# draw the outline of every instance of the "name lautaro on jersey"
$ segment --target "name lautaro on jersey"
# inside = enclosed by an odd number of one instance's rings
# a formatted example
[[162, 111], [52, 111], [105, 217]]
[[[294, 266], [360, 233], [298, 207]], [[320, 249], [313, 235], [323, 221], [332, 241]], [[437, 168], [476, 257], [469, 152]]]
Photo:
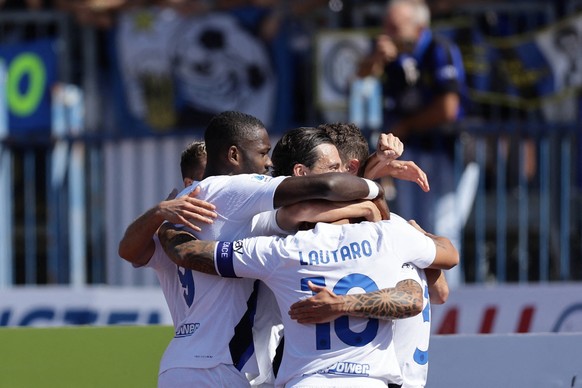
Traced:
[[312, 250], [308, 252], [299, 251], [299, 259], [300, 265], [322, 265], [343, 262], [372, 256], [373, 252], [371, 243], [367, 240], [364, 240], [360, 242], [354, 242], [341, 246], [336, 250]]

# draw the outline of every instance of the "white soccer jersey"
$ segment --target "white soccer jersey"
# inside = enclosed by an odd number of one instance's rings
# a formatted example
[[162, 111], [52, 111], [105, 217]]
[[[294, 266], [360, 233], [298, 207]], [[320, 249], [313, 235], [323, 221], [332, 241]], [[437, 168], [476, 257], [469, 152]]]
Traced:
[[[193, 222], [203, 231], [192, 233], [199, 239], [213, 241], [227, 238], [233, 240], [253, 236], [270, 234], [271, 229], [264, 229], [266, 226], [252, 221], [254, 217], [263, 212], [274, 210], [273, 203], [275, 190], [286, 177], [273, 177], [256, 174], [242, 174], [230, 176], [217, 176], [209, 177], [190, 187], [183, 190], [179, 196], [191, 191], [193, 187], [199, 186], [201, 190], [196, 198], [212, 203], [216, 208], [217, 217], [211, 225]], [[276, 228], [276, 223], [267, 225], [270, 228]], [[267, 222], [273, 222], [268, 217], [262, 219]]]
[[330, 288], [337, 294], [369, 292], [396, 285], [403, 264], [411, 262], [422, 268], [429, 266], [434, 261], [436, 248], [432, 240], [409, 225], [390, 221], [375, 223], [365, 222], [360, 224], [334, 225], [319, 223], [314, 230], [300, 232], [286, 238], [260, 237], [233, 242], [220, 242], [215, 253], [217, 271], [223, 276], [236, 276], [262, 279], [274, 292], [282, 314], [285, 331], [285, 342], [283, 360], [276, 380], [277, 386], [282, 386], [291, 380], [315, 374], [364, 378], [386, 382], [401, 383], [400, 369], [394, 353], [392, 341], [392, 322], [343, 316], [330, 323], [313, 325], [300, 324], [290, 319], [287, 313], [291, 304], [311, 294], [306, 281]]
[[156, 235], [155, 237], [156, 251], [146, 266], [155, 269], [174, 324], [175, 335], [166, 349], [160, 363], [159, 373], [174, 368], [211, 368], [221, 364], [233, 364], [229, 343], [234, 335], [234, 329], [247, 309], [247, 301], [253, 288], [253, 281], [249, 279], [225, 279], [178, 267], [165, 254]]
[[[422, 313], [410, 318], [394, 320], [394, 335], [393, 340], [397, 357], [400, 365], [403, 381], [402, 388], [420, 388], [425, 387], [428, 373], [428, 351], [430, 338], [431, 322], [430, 300], [427, 280], [424, 271], [413, 265], [407, 265], [402, 268], [400, 279], [414, 279], [420, 284], [423, 290], [423, 309]], [[403, 218], [391, 212], [391, 220], [398, 222], [407, 223]]]
[[[253, 289], [253, 279], [225, 279], [180, 268], [170, 261], [156, 239], [156, 250], [148, 265], [155, 269], [172, 316], [176, 333], [166, 350], [160, 364], [160, 373], [172, 368], [210, 368], [222, 363], [233, 364], [229, 344], [234, 335], [235, 328], [247, 310], [247, 301]], [[260, 231], [260, 225], [254, 225], [251, 220], [254, 215], [264, 211], [273, 210], [273, 197], [277, 186], [285, 177], [275, 178], [253, 174], [209, 177], [197, 184], [202, 188], [196, 198], [205, 200], [214, 204], [218, 215], [213, 224], [199, 224], [203, 232], [194, 232], [197, 238], [211, 240], [229, 240], [251, 236], [252, 228]], [[178, 195], [184, 195], [193, 189], [191, 186]], [[250, 354], [240, 354], [242, 360], [248, 358]]]
[[423, 308], [422, 313], [410, 318], [394, 320], [394, 335], [393, 340], [397, 357], [399, 362], [402, 374], [403, 380], [402, 388], [423, 388], [426, 384], [428, 369], [428, 351], [430, 336], [430, 319], [431, 315], [427, 281], [423, 270], [411, 264], [402, 269], [401, 279], [413, 279], [420, 283], [423, 290]]

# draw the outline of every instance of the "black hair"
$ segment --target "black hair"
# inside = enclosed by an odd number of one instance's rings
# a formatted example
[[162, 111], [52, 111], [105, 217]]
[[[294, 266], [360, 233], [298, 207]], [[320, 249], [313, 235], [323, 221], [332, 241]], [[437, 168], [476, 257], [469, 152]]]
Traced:
[[302, 164], [310, 168], [318, 160], [318, 154], [314, 148], [322, 144], [334, 144], [331, 138], [322, 129], [311, 127], [301, 127], [289, 131], [278, 141], [273, 150], [272, 157], [272, 161], [274, 166], [272, 176], [289, 176], [293, 174], [293, 167], [297, 164]]
[[232, 145], [239, 147], [246, 141], [257, 138], [257, 131], [266, 129], [264, 124], [256, 117], [241, 112], [233, 111], [225, 111], [218, 114], [211, 119], [206, 129], [204, 137], [208, 158], [216, 158]]
[[360, 166], [363, 167], [370, 153], [368, 141], [366, 139], [359, 128], [354, 123], [334, 123], [330, 124], [322, 124], [317, 127], [326, 132], [333, 141], [341, 157], [342, 163], [346, 164], [350, 159], [356, 159], [360, 162]]

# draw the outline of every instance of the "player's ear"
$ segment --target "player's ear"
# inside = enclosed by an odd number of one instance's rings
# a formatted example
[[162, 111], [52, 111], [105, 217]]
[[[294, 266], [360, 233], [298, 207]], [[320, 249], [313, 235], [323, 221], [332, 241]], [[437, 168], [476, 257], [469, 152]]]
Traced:
[[234, 165], [238, 166], [241, 162], [240, 160], [241, 156], [240, 152], [237, 147], [238, 146], [232, 145], [228, 148], [227, 154], [227, 158], [228, 162]]
[[357, 175], [360, 167], [360, 161], [356, 159], [352, 159], [347, 163], [346, 168], [347, 172], [353, 175]]
[[293, 168], [293, 176], [304, 176], [308, 174], [309, 170], [305, 165], [301, 164], [297, 163], [299, 164], [295, 164]]
[[183, 179], [184, 187], [187, 187], [191, 185], [194, 181], [193, 179], [187, 177]]

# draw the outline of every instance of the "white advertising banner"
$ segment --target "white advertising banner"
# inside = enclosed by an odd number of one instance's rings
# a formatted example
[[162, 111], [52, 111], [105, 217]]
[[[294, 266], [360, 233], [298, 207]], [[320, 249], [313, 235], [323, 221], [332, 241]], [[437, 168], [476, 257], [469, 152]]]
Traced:
[[569, 332], [582, 332], [582, 284], [565, 284], [466, 286], [451, 290], [448, 301], [443, 305], [432, 305], [432, 334], [475, 334], [498, 333]]
[[[432, 334], [488, 334], [571, 332], [582, 332], [582, 284], [553, 285], [547, 284], [524, 286], [515, 285], [495, 286], [466, 286], [452, 290], [446, 305], [432, 305]], [[40, 326], [138, 324], [172, 324], [168, 309], [161, 290], [156, 286], [126, 287], [101, 286], [77, 288], [47, 286], [43, 287], [19, 287], [0, 290], [0, 326]]]
[[9, 326], [23, 326], [44, 327], [78, 325], [109, 325], [172, 324], [171, 318], [161, 290], [155, 287], [141, 288], [92, 287], [84, 288], [54, 287], [26, 287], [0, 290], [0, 327]]

